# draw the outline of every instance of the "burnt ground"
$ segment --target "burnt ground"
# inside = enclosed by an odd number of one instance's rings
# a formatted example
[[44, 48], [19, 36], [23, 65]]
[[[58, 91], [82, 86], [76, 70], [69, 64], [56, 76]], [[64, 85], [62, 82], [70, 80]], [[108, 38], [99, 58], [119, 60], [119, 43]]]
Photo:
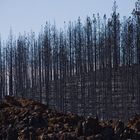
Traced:
[[7, 95], [4, 100], [0, 104], [0, 140], [17, 140], [15, 139], [24, 140], [129, 140], [127, 139], [136, 140], [140, 140], [140, 115], [136, 115], [129, 119], [127, 123], [125, 123], [120, 120], [114, 120], [102, 121], [97, 118], [99, 117], [89, 117], [85, 118], [72, 113], [65, 114], [49, 108], [48, 106], [35, 101], [28, 99], [11, 97]]

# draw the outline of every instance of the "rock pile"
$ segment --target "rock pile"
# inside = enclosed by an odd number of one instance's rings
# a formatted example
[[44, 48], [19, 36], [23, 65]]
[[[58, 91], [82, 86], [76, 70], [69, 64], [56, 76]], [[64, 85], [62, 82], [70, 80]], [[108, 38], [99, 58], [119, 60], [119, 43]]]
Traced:
[[72, 113], [65, 114], [48, 108], [48, 106], [42, 104], [31, 100], [22, 98], [18, 99], [14, 98], [15, 97], [6, 96], [4, 101], [0, 105], [0, 140], [56, 140], [129, 140], [127, 139], [134, 140], [140, 140], [140, 116], [137, 115], [130, 119], [126, 125], [120, 120], [101, 121], [96, 117], [89, 117], [85, 118]]

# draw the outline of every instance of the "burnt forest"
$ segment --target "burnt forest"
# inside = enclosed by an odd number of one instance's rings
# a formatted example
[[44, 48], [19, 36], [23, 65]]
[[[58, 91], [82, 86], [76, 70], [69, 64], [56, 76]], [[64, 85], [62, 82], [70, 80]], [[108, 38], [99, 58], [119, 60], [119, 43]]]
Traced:
[[76, 21], [70, 21], [59, 30], [54, 23], [47, 22], [37, 35], [35, 32], [20, 34], [16, 38], [11, 29], [7, 41], [0, 40], [0, 140], [140, 140], [140, 0], [137, 0], [130, 16], [121, 18], [117, 10], [117, 4], [114, 2], [111, 15], [108, 18], [105, 14], [102, 18], [99, 14], [95, 14], [91, 17], [87, 16], [83, 22], [79, 16]]

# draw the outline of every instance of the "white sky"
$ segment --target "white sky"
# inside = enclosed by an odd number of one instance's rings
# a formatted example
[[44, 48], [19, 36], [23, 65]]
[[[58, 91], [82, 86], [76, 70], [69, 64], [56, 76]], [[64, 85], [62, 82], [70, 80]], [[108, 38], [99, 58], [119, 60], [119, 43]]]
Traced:
[[[37, 33], [41, 30], [41, 25], [45, 25], [46, 21], [50, 21], [51, 24], [53, 24], [55, 19], [56, 26], [57, 24], [58, 28], [63, 27], [65, 20], [67, 24], [69, 20], [74, 21], [75, 21], [80, 15], [81, 19], [85, 19], [87, 15], [91, 17], [93, 13], [97, 14], [98, 12], [102, 16], [106, 13], [108, 17], [112, 12], [113, 0], [0, 0], [0, 33], [3, 41], [3, 39], [7, 39], [9, 32], [9, 31], [11, 27], [13, 32], [16, 36], [19, 32], [23, 33], [24, 31], [29, 32], [32, 30]], [[133, 9], [135, 5], [135, 0], [116, 0], [117, 2], [118, 8], [118, 12], [120, 12], [122, 18], [124, 16], [129, 16]]]

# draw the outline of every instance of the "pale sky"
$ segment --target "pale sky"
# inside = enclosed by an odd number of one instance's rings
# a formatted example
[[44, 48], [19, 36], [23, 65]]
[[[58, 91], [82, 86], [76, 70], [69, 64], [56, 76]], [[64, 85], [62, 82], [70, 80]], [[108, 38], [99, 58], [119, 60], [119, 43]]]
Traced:
[[[55, 22], [58, 27], [58, 28], [63, 27], [64, 23], [65, 20], [67, 24], [71, 19], [71, 21], [75, 21], [80, 15], [81, 19], [85, 19], [88, 16], [92, 16], [94, 12], [94, 14], [100, 13], [101, 17], [103, 14], [107, 14], [109, 17], [112, 11], [113, 1], [115, 0], [0, 0], [0, 33], [3, 41], [8, 38], [10, 28], [12, 28], [13, 33], [17, 36], [19, 32], [23, 33], [24, 31], [29, 32], [32, 30], [37, 33], [41, 30], [41, 25], [45, 25], [46, 21], [50, 21], [51, 24], [53, 24], [55, 19]], [[132, 11], [135, 6], [135, 1], [137, 0], [116, 0], [117, 2], [118, 8], [118, 12], [120, 12], [121, 17], [126, 16], [130, 16], [130, 15]]]

